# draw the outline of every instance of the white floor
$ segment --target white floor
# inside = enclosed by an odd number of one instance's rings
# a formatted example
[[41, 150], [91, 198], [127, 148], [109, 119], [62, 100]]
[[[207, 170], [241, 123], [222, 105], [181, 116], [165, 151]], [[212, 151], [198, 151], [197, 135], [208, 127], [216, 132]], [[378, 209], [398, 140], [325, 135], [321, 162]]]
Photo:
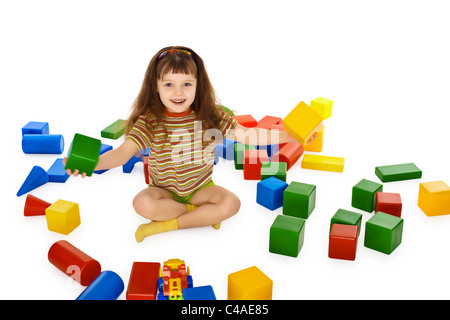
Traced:
[[[127, 285], [132, 263], [136, 261], [162, 262], [171, 258], [182, 258], [190, 268], [196, 286], [212, 285], [218, 299], [227, 299], [227, 274], [255, 265], [274, 281], [273, 299], [449, 299], [446, 283], [450, 258], [448, 253], [450, 216], [428, 218], [417, 206], [419, 182], [443, 180], [450, 185], [448, 141], [449, 49], [444, 41], [450, 26], [441, 2], [379, 1], [371, 6], [359, 1], [287, 1], [278, 6], [261, 1], [228, 1], [218, 6], [206, 1], [198, 1], [202, 14], [198, 14], [193, 2], [177, 1], [170, 5], [160, 2], [151, 6], [144, 1], [123, 4], [107, 1], [80, 1], [75, 7], [56, 1], [0, 3], [0, 28], [10, 32], [1, 36], [4, 50], [0, 51], [0, 103], [3, 111], [4, 145], [1, 160], [3, 190], [0, 229], [0, 267], [1, 299], [75, 299], [84, 289], [48, 262], [47, 251], [54, 242], [65, 239], [100, 262], [103, 269], [117, 272]], [[100, 130], [119, 118], [127, 118], [130, 104], [137, 94], [150, 58], [159, 48], [174, 44], [190, 46], [204, 59], [211, 79], [222, 104], [243, 114], [251, 114], [258, 120], [267, 115], [284, 117], [301, 100], [307, 102], [319, 96], [334, 100], [333, 116], [325, 121], [325, 144], [322, 154], [346, 158], [344, 173], [325, 172], [302, 169], [299, 161], [288, 173], [288, 181], [306, 182], [317, 186], [316, 208], [306, 223], [305, 243], [298, 257], [294, 258], [268, 253], [269, 228], [281, 208], [272, 212], [256, 203], [256, 181], [246, 181], [230, 162], [223, 161], [215, 166], [214, 182], [232, 190], [242, 199], [241, 211], [217, 231], [210, 227], [172, 232], [153, 236], [138, 244], [134, 239], [134, 230], [145, 220], [134, 213], [131, 202], [136, 193], [145, 187], [141, 163], [128, 175], [119, 168], [84, 180], [71, 177], [65, 184], [48, 183], [30, 193], [49, 202], [62, 199], [79, 203], [82, 224], [67, 236], [48, 231], [44, 217], [23, 217], [24, 196], [16, 198], [16, 193], [34, 164], [48, 169], [56, 157], [65, 156], [74, 132], [100, 138]], [[338, 208], [362, 212], [363, 224], [373, 215], [351, 208], [351, 188], [362, 178], [378, 181], [374, 166], [413, 162], [423, 171], [422, 179], [384, 184], [384, 191], [401, 193], [404, 208], [402, 216], [405, 220], [402, 244], [389, 256], [363, 246], [364, 225], [360, 237], [355, 261], [334, 260], [327, 257], [329, 221]], [[50, 132], [64, 134], [66, 145], [63, 155], [27, 155], [22, 152], [20, 128], [30, 120], [50, 122]], [[121, 141], [102, 139], [117, 148]]]

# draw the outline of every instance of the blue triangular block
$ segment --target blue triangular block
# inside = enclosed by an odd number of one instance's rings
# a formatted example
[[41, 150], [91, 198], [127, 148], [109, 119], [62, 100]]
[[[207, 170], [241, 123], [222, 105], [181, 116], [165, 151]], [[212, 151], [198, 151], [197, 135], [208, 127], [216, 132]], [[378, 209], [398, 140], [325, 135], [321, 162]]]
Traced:
[[53, 164], [47, 172], [47, 173], [49, 177], [49, 182], [55, 182], [64, 183], [70, 177], [67, 173], [64, 167], [63, 160], [62, 158], [57, 158]]
[[42, 168], [38, 166], [34, 166], [17, 193], [18, 198], [19, 197], [24, 194], [48, 182], [49, 181], [49, 177], [46, 171]]

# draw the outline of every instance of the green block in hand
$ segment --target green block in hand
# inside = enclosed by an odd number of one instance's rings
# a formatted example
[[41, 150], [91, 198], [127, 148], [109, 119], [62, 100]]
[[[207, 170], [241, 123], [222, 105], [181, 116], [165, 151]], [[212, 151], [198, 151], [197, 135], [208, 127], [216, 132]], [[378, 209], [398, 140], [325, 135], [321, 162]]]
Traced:
[[68, 169], [72, 170], [72, 172], [78, 169], [80, 173], [85, 172], [87, 176], [91, 176], [99, 160], [99, 157], [101, 145], [101, 141], [97, 139], [93, 138], [77, 133], [74, 137], [68, 152], [68, 157], [65, 167], [66, 171]]

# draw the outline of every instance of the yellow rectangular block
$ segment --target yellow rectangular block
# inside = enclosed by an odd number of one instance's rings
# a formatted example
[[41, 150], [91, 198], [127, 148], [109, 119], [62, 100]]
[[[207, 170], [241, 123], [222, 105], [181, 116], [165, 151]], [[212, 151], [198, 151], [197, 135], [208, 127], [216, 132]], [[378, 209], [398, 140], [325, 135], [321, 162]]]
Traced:
[[323, 138], [325, 125], [323, 125], [321, 129], [317, 132], [318, 134], [317, 136], [311, 143], [304, 146], [304, 151], [321, 152], [323, 148]]
[[322, 128], [322, 118], [317, 112], [312, 109], [305, 103], [301, 101], [283, 120], [284, 129], [301, 144], [304, 146], [309, 141], [312, 136]]
[[324, 120], [332, 116], [332, 111], [333, 101], [320, 97], [317, 98], [311, 101], [310, 106], [313, 110], [315, 110]]
[[50, 206], [45, 210], [48, 230], [60, 233], [67, 235], [80, 225], [81, 221], [80, 218], [79, 207], [77, 203], [75, 203], [63, 200], [59, 200]]
[[419, 184], [418, 207], [428, 216], [433, 216], [450, 214], [450, 188], [445, 182], [441, 181], [435, 181], [431, 182], [424, 182]]
[[311, 154], [305, 154], [301, 164], [302, 168], [309, 169], [321, 170], [326, 171], [343, 172], [345, 159], [340, 157], [335, 157], [319, 155]]
[[259, 269], [255, 266], [251, 267], [228, 275], [228, 300], [272, 300], [272, 295], [273, 281], [268, 277]]

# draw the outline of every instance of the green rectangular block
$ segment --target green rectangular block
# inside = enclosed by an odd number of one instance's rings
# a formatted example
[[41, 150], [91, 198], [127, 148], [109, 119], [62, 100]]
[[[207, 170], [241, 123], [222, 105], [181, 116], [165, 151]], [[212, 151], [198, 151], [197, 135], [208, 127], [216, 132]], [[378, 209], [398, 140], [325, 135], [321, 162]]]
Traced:
[[403, 228], [403, 219], [383, 212], [377, 212], [373, 217], [366, 222], [365, 231], [364, 246], [386, 254], [390, 254], [401, 244]]
[[248, 145], [241, 143], [234, 143], [234, 160], [235, 169], [238, 170], [243, 170], [244, 158], [244, 150], [256, 150], [256, 147], [252, 145]]
[[404, 180], [417, 179], [422, 177], [422, 171], [413, 163], [406, 163], [402, 164], [379, 166], [375, 167], [375, 173], [382, 182], [388, 182], [399, 181]]
[[286, 182], [287, 164], [288, 163], [282, 162], [262, 162], [261, 171], [261, 181], [270, 177], [273, 176], [285, 182]]
[[269, 252], [293, 257], [297, 257], [304, 243], [305, 221], [304, 219], [288, 216], [278, 215], [274, 221], [270, 229]]
[[376, 192], [382, 192], [383, 188], [383, 185], [366, 179], [362, 179], [359, 183], [354, 186], [352, 190], [352, 207], [353, 207], [369, 212], [373, 212], [375, 208]]
[[338, 209], [331, 219], [330, 222], [330, 231], [333, 224], [336, 223], [341, 224], [358, 226], [358, 235], [361, 229], [362, 214], [342, 209]]
[[66, 170], [69, 169], [73, 171], [77, 169], [82, 173], [85, 172], [87, 176], [91, 176], [99, 160], [99, 155], [101, 146], [101, 142], [100, 140], [76, 133], [71, 144], [68, 152], [67, 161], [65, 167]]
[[119, 119], [101, 131], [101, 137], [106, 138], [113, 139], [117, 139], [123, 135], [126, 127], [126, 121], [124, 120]]
[[292, 181], [287, 188], [283, 191], [283, 214], [300, 218], [307, 219], [315, 208], [316, 194], [316, 186], [314, 185]]

